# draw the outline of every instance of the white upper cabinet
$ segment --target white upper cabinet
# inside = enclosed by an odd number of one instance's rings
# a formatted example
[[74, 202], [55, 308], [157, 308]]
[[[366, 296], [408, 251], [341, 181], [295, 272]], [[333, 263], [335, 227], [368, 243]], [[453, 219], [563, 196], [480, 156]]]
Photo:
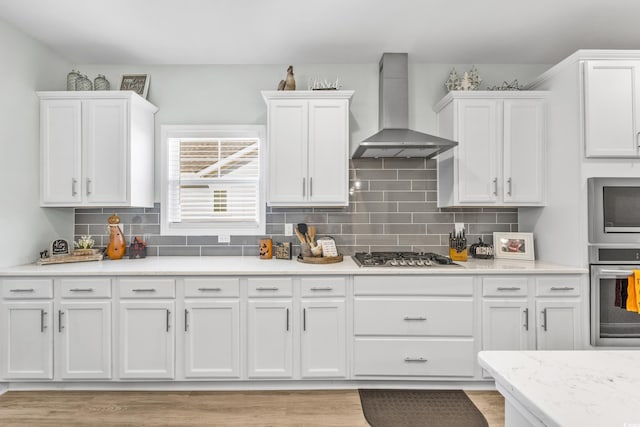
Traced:
[[544, 206], [545, 164], [545, 92], [531, 91], [514, 93], [475, 91], [471, 92], [451, 92], [435, 106], [438, 117], [438, 132], [440, 136], [458, 141], [458, 146], [438, 156], [438, 207], [464, 206]]
[[640, 61], [627, 60], [623, 61], [613, 60], [601, 60], [597, 61], [584, 61], [584, 113], [585, 153], [586, 157], [601, 157], [636, 158], [640, 156], [640, 113], [638, 101], [638, 87], [640, 75]]
[[41, 206], [58, 207], [104, 206], [124, 207], [129, 206], [152, 207], [154, 198], [153, 179], [154, 116], [157, 108], [131, 91], [98, 91], [94, 92], [40, 92], [41, 176]]
[[269, 178], [267, 202], [269, 206], [347, 206], [349, 199], [348, 187], [349, 135], [349, 101], [354, 91], [263, 91], [262, 94], [267, 104], [268, 116], [268, 163]]

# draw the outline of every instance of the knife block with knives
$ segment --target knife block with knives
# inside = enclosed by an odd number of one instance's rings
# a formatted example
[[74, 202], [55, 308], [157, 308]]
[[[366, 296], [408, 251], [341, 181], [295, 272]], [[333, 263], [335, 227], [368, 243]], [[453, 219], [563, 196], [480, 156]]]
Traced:
[[465, 234], [464, 228], [458, 229], [457, 226], [453, 233], [450, 233], [449, 242], [449, 254], [450, 258], [454, 261], [467, 261], [468, 255], [467, 240]]

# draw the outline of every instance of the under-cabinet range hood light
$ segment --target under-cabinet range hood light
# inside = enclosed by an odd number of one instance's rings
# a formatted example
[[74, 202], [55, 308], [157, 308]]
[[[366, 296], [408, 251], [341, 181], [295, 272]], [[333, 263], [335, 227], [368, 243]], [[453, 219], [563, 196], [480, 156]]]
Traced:
[[351, 158], [392, 157], [415, 157], [430, 158], [456, 146], [457, 142], [436, 136], [408, 129], [408, 53], [384, 53], [380, 62], [379, 89], [379, 119], [380, 131], [361, 142], [354, 152]]

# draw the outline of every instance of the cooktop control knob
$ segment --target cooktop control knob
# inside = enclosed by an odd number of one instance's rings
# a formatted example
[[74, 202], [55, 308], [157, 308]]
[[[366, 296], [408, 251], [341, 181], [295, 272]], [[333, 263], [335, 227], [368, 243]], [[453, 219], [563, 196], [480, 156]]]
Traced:
[[389, 263], [391, 264], [389, 265], [396, 266], [398, 265], [398, 261], [394, 259], [392, 259]]
[[425, 266], [425, 262], [422, 260], [417, 260], [416, 263], [417, 266]]

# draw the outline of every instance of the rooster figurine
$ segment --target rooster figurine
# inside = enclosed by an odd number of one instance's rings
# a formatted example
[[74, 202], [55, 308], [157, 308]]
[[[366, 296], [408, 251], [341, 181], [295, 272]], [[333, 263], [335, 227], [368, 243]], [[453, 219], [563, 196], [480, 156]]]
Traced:
[[296, 89], [296, 85], [294, 77], [293, 67], [294, 66], [290, 65], [287, 70], [287, 76], [285, 80], [281, 80], [279, 84], [278, 85], [278, 90], [294, 90]]

